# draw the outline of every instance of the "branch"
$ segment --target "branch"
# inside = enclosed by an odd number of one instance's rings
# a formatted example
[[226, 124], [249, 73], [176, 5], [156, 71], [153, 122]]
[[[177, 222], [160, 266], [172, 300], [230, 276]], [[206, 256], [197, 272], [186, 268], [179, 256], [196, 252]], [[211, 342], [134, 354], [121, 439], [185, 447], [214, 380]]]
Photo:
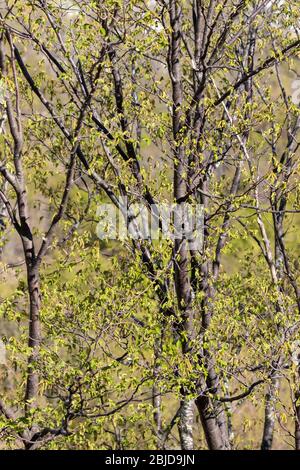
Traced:
[[249, 387], [247, 391], [244, 392], [239, 395], [231, 397], [224, 397], [218, 398], [218, 401], [223, 403], [224, 402], [231, 402], [240, 400], [248, 396], [253, 390], [256, 387], [264, 382], [262, 379], [255, 382]]
[[[262, 64], [252, 71], [247, 74], [244, 74], [242, 78], [235, 83], [232, 87], [225, 92], [213, 103], [213, 107], [217, 106], [223, 102], [226, 98], [232, 94], [232, 92], [237, 90], [237, 89], [251, 78], [257, 75], [261, 72], [279, 62], [281, 61], [275, 57], [269, 57]], [[300, 40], [297, 40], [282, 50], [279, 55], [282, 56], [286, 55], [289, 52], [293, 50], [296, 51], [300, 48]]]

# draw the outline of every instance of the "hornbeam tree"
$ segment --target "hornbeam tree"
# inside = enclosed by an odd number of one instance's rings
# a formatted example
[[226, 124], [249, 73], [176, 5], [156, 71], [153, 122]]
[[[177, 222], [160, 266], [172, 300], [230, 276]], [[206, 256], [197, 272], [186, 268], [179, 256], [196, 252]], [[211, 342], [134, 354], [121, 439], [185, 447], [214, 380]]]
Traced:
[[[3, 270], [14, 269], [16, 289], [2, 295], [2, 315], [17, 328], [10, 339], [6, 338], [10, 367], [15, 367], [12, 397], [2, 396], [0, 407], [3, 419], [2, 431], [8, 446], [22, 445], [28, 448], [167, 448], [223, 450], [253, 446], [271, 449], [276, 426], [294, 440], [293, 445], [299, 450], [299, 365], [295, 356], [300, 311], [298, 253], [291, 227], [297, 229], [299, 177], [298, 159], [299, 109], [293, 86], [299, 72], [299, 9], [296, 4], [266, 0], [163, 0], [23, 1], [1, 1], [0, 17], [1, 39], [1, 143], [0, 226], [4, 255], [10, 259]], [[100, 242], [96, 237], [97, 205], [110, 204], [126, 222], [127, 239], [110, 241], [110, 230]], [[169, 238], [164, 236], [162, 206], [174, 207], [180, 213], [201, 208], [202, 218], [196, 235], [201, 244], [191, 243], [184, 222], [178, 237], [176, 217], [171, 221]], [[256, 436], [240, 441], [241, 429], [251, 418], [244, 403], [251, 405], [257, 421], [263, 396], [265, 414]], [[136, 210], [137, 206], [158, 223], [159, 240], [150, 233], [145, 238]], [[19, 238], [23, 250], [12, 260], [9, 223]], [[280, 399], [280, 390], [289, 383], [291, 393]], [[233, 410], [238, 407], [245, 423], [239, 423]], [[27, 317], [28, 327], [25, 340], [23, 328]]]

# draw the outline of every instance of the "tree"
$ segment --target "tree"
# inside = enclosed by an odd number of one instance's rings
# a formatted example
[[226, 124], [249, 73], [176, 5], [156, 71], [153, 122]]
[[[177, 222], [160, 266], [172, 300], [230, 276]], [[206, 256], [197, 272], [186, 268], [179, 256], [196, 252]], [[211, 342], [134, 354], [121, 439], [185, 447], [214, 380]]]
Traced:
[[[98, 420], [125, 411], [134, 400], [141, 400], [149, 419], [148, 402], [152, 404], [153, 426], [150, 442], [158, 448], [175, 445], [172, 433], [177, 423], [181, 449], [193, 449], [197, 444], [195, 438], [195, 423], [198, 413], [208, 449], [230, 449], [236, 445], [232, 435], [231, 404], [262, 393], [261, 383], [267, 384], [262, 448], [272, 448], [276, 402], [283, 372], [289, 381], [292, 371], [290, 348], [298, 333], [298, 275], [286, 242], [285, 226], [297, 212], [299, 106], [294, 104], [283, 81], [293, 71], [300, 46], [297, 30], [299, 11], [291, 5], [265, 1], [159, 1], [152, 2], [107, 0], [87, 2], [6, 2], [1, 12], [2, 43], [1, 62], [1, 82], [5, 98], [2, 113], [7, 116], [3, 136], [1, 203], [22, 243], [27, 276], [26, 287], [29, 296], [27, 368], [18, 365], [27, 382], [25, 394], [17, 399], [25, 408], [25, 428], [15, 432], [24, 444], [29, 448], [70, 439], [99, 425]], [[97, 240], [90, 237], [91, 214], [98, 202], [112, 203], [126, 220], [130, 242], [124, 244], [130, 255], [126, 270], [120, 262], [104, 274], [92, 258]], [[164, 221], [160, 209], [162, 204], [175, 204], [178, 211], [201, 206], [203, 213], [202, 246], [193, 244], [184, 230], [180, 237], [144, 239], [134, 206], [144, 207], [162, 230]], [[70, 377], [61, 384], [57, 375], [62, 362], [51, 352], [48, 366], [44, 346], [48, 341], [56, 355], [60, 348], [71, 362]], [[37, 217], [43, 210], [47, 200], [47, 229], [41, 235], [29, 219], [30, 208]], [[98, 302], [108, 303], [112, 320], [106, 332], [106, 319], [97, 317]], [[124, 373], [130, 391], [124, 401], [118, 396], [125, 390], [115, 375], [132, 366], [131, 374]], [[8, 422], [20, 420], [18, 412], [1, 401], [1, 411]], [[65, 263], [78, 281], [60, 282], [59, 273]], [[88, 295], [81, 293], [79, 282], [104, 289], [105, 296], [98, 298], [92, 286]], [[44, 425], [48, 408], [59, 410], [52, 428]], [[298, 385], [294, 386], [295, 427], [299, 435]], [[108, 370], [106, 393], [98, 395], [102, 370]], [[51, 402], [46, 388], [54, 388], [65, 408]], [[66, 312], [72, 299], [71, 317], [61, 318], [60, 294]], [[68, 424], [83, 417], [82, 429], [76, 433]], [[44, 199], [40, 207], [27, 199], [30, 194]], [[169, 395], [177, 402], [174, 411], [166, 407]], [[124, 325], [118, 310], [131, 310]], [[142, 304], [137, 307], [132, 303], [131, 288]], [[240, 263], [231, 274], [227, 259]], [[270, 80], [275, 80], [278, 97], [270, 88]], [[90, 312], [91, 317], [82, 318], [81, 307]], [[54, 335], [48, 318], [61, 332]], [[64, 335], [70, 322], [72, 340]], [[124, 364], [122, 353], [130, 357], [130, 366]], [[78, 276], [76, 264], [81, 262], [84, 267]], [[110, 334], [113, 338], [114, 352], [109, 349]], [[125, 338], [126, 347], [119, 344], [119, 336]], [[273, 233], [265, 225], [272, 219]], [[38, 402], [43, 394], [46, 409]], [[179, 227], [174, 218], [172, 232]], [[118, 245], [120, 259], [124, 250]]]

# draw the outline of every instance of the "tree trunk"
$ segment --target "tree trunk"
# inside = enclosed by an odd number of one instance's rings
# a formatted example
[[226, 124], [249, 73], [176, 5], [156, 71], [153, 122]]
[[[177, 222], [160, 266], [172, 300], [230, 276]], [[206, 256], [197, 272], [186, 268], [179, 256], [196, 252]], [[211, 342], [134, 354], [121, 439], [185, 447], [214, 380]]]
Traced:
[[[295, 448], [296, 450], [300, 450], [300, 391], [298, 387], [298, 390], [295, 395]], [[297, 377], [299, 380], [300, 376], [300, 367], [298, 367], [298, 372]], [[300, 358], [298, 355], [298, 362]]]
[[178, 427], [180, 436], [181, 450], [194, 450], [193, 432], [194, 410], [194, 400], [189, 400], [185, 399], [181, 401], [180, 421]]
[[[182, 104], [183, 100], [182, 79], [182, 73], [180, 59], [181, 31], [181, 10], [180, 3], [175, 0], [171, 0], [169, 12], [172, 31], [170, 39], [169, 70], [172, 83], [173, 113], [173, 134], [175, 143], [174, 158], [174, 198], [178, 205], [177, 207], [180, 220], [177, 218], [175, 225], [174, 257], [174, 274], [178, 308], [180, 313], [180, 318], [176, 329], [178, 334], [184, 331], [185, 335], [182, 347], [183, 354], [187, 354], [189, 340], [192, 334], [192, 330], [193, 312], [191, 307], [192, 297], [190, 278], [190, 269], [188, 245], [184, 232], [184, 219], [180, 219], [184, 213], [184, 203], [178, 202], [185, 197], [187, 190], [187, 180], [186, 169], [188, 160], [186, 156], [181, 133], [183, 122], [182, 118], [183, 116]], [[182, 448], [188, 450], [193, 449], [193, 404], [183, 396], [181, 403], [182, 407], [180, 415], [179, 431]], [[178, 229], [180, 236], [176, 233]]]
[[261, 450], [271, 450], [272, 448], [274, 434], [275, 420], [275, 415], [276, 395], [278, 391], [280, 383], [279, 378], [276, 370], [271, 378], [271, 383], [269, 387], [268, 393], [266, 394], [265, 413], [264, 427], [262, 441], [261, 446]]
[[196, 403], [199, 413], [201, 420], [202, 425], [209, 450], [225, 450], [228, 448], [224, 442], [221, 430], [219, 426], [217, 418], [211, 399], [205, 394], [203, 394], [196, 399]]
[[[296, 450], [300, 450], [300, 405], [297, 405], [297, 401], [296, 403], [296, 407], [295, 426], [295, 448]], [[296, 396], [296, 401], [300, 400], [300, 394], [299, 392]]]
[[31, 349], [31, 353], [28, 360], [28, 372], [25, 396], [25, 407], [26, 413], [34, 405], [34, 401], [38, 393], [38, 382], [39, 384], [38, 374], [36, 370], [35, 362], [37, 359], [41, 335], [39, 314], [40, 306], [40, 298], [39, 277], [37, 268], [29, 266], [28, 269], [28, 285], [30, 306], [29, 315], [29, 337], [28, 344]]
[[154, 349], [154, 373], [153, 371], [154, 379], [154, 384], [152, 390], [152, 394], [153, 416], [156, 429], [157, 441], [157, 447], [160, 451], [163, 447], [163, 440], [162, 419], [161, 398], [161, 394], [160, 387], [158, 386], [156, 381], [159, 377], [159, 360], [161, 355], [162, 343], [162, 338], [163, 332], [161, 337], [155, 340]]

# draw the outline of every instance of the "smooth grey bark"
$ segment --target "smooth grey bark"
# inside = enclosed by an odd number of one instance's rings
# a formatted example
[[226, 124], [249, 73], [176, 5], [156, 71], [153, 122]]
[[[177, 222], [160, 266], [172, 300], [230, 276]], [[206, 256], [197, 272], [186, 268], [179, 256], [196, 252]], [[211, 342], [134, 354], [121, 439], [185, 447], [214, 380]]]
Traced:
[[34, 400], [37, 396], [38, 392], [39, 382], [38, 374], [35, 367], [35, 362], [38, 357], [38, 353], [41, 337], [41, 329], [39, 316], [40, 306], [40, 292], [39, 277], [37, 267], [29, 265], [27, 269], [28, 286], [30, 307], [29, 312], [29, 337], [28, 344], [32, 352], [28, 360], [28, 372], [25, 397], [25, 408], [27, 412], [34, 404]]
[[207, 394], [199, 395], [196, 400], [196, 404], [198, 409], [206, 439], [209, 450], [225, 450], [226, 446], [224, 442], [221, 430], [217, 422], [217, 417], [215, 412], [214, 407], [210, 398]]

